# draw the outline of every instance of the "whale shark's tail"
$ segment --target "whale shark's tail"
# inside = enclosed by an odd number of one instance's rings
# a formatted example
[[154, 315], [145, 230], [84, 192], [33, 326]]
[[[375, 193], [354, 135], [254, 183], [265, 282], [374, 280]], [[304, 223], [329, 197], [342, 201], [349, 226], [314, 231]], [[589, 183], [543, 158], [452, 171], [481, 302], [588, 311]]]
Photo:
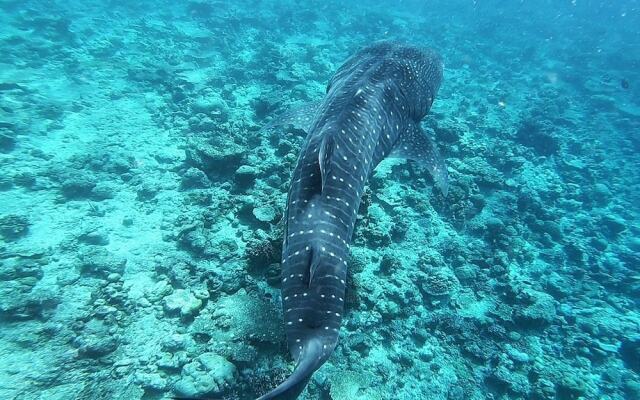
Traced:
[[270, 392], [258, 398], [257, 400], [295, 400], [305, 388], [313, 373], [323, 364], [325, 360], [323, 356], [323, 344], [319, 338], [312, 338], [307, 342], [299, 356], [297, 365], [293, 373], [282, 383]]

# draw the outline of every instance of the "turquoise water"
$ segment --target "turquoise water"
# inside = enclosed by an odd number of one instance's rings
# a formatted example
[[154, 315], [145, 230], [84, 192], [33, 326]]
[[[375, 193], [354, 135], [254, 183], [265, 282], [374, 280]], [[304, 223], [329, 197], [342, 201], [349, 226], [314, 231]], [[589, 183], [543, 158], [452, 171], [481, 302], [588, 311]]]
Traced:
[[375, 41], [390, 39], [437, 50], [445, 62], [444, 80], [423, 128], [432, 134], [448, 165], [449, 189], [446, 198], [422, 169], [401, 159], [385, 160], [370, 178], [360, 208], [350, 253], [344, 316], [337, 350], [312, 377], [300, 399], [340, 400], [353, 399], [640, 399], [640, 3], [636, 1], [415, 1], [381, 2], [189, 1], [182, 2], [2, 1], [0, 8], [0, 399], [168, 399], [175, 396], [222, 399], [254, 399], [280, 384], [296, 366], [286, 346], [280, 294], [280, 266], [287, 192], [304, 136], [298, 128], [278, 124], [308, 102], [323, 99], [328, 80], [347, 57]]

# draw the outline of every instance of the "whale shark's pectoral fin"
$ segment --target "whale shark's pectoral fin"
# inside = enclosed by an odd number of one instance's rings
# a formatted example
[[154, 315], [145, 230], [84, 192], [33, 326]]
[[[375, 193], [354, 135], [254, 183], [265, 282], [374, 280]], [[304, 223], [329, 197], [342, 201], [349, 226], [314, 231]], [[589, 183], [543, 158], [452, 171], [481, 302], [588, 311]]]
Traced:
[[291, 109], [277, 116], [262, 129], [269, 130], [278, 127], [282, 127], [290, 125], [297, 130], [303, 130], [307, 135], [315, 121], [315, 115], [322, 101], [315, 101], [291, 108]]
[[436, 185], [442, 192], [445, 197], [448, 191], [448, 175], [445, 163], [433, 139], [422, 130], [418, 124], [410, 124], [406, 132], [401, 133], [396, 143], [389, 156], [409, 159], [414, 161], [428, 169], [432, 176]]

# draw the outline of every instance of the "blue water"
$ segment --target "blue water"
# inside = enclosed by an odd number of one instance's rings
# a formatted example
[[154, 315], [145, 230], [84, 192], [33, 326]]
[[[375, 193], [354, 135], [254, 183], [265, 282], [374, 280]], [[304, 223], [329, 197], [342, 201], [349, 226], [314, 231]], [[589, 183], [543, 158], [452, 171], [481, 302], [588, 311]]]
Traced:
[[450, 178], [449, 196], [443, 197], [427, 173], [401, 160], [386, 160], [372, 176], [362, 203], [351, 250], [345, 314], [337, 351], [312, 377], [301, 399], [640, 399], [640, 1], [399, 1], [395, 2], [277, 1], [222, 2], [28, 1], [0, 1], [0, 399], [168, 399], [175, 395], [225, 399], [254, 399], [282, 382], [295, 366], [286, 347], [280, 299], [280, 257], [287, 190], [303, 137], [295, 128], [262, 129], [309, 101], [320, 100], [333, 73], [350, 54], [376, 41], [390, 39], [438, 50], [445, 62], [444, 82], [423, 128], [432, 133], [445, 158]]

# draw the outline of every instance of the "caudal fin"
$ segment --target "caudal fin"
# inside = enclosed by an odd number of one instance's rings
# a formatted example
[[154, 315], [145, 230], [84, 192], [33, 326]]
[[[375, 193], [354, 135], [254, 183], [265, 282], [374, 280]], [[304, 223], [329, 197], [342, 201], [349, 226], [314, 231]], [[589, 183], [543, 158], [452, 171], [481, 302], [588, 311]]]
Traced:
[[324, 362], [323, 355], [323, 346], [320, 339], [315, 338], [308, 341], [305, 345], [299, 357], [298, 363], [293, 373], [282, 383], [270, 392], [258, 398], [257, 400], [295, 400], [305, 388], [312, 375], [320, 366]]

